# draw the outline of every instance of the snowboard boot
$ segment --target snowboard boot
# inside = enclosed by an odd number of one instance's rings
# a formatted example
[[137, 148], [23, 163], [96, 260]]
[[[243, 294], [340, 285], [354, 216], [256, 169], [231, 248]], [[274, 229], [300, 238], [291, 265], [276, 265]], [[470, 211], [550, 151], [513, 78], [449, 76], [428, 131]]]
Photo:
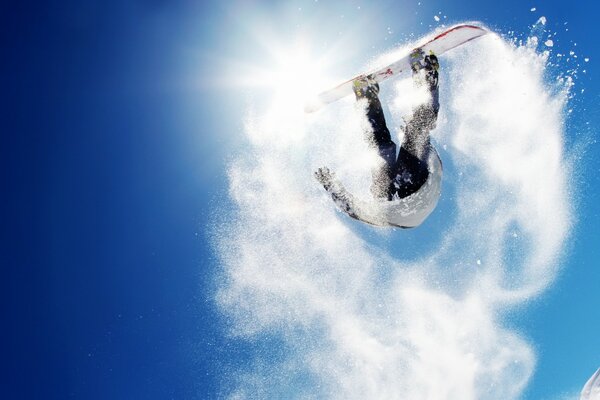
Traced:
[[423, 76], [424, 80], [426, 81], [430, 89], [437, 87], [438, 79], [439, 62], [437, 57], [431, 50], [429, 55], [425, 55], [423, 49], [417, 48], [410, 55], [409, 61], [413, 72], [413, 76], [417, 81], [421, 81], [417, 75], [422, 70], [424, 71]]
[[409, 62], [414, 75], [414, 73], [416, 73], [424, 67], [424, 60], [425, 56], [424, 51], [420, 48], [416, 48], [410, 53], [409, 58]]
[[438, 83], [438, 78], [439, 62], [437, 57], [432, 51], [429, 55], [425, 56], [424, 60], [425, 66], [424, 68], [425, 72], [425, 78], [430, 87], [431, 88], [436, 87]]
[[353, 91], [357, 100], [364, 98], [373, 99], [378, 97], [379, 90], [379, 86], [371, 74], [366, 76], [362, 76], [358, 78], [353, 81]]

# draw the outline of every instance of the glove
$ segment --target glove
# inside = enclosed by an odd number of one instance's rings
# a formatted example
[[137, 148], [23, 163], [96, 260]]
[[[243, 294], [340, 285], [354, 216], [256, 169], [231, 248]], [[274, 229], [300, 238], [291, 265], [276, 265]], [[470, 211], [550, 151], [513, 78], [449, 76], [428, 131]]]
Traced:
[[332, 186], [335, 174], [334, 173], [330, 171], [328, 167], [322, 167], [317, 169], [314, 174], [316, 180], [323, 185], [323, 187], [327, 190], [329, 190]]

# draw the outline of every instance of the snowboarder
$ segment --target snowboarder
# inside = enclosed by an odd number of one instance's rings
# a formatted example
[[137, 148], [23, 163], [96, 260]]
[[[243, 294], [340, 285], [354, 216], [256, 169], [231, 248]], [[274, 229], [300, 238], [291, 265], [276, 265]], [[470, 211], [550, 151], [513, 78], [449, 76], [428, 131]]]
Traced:
[[440, 195], [442, 168], [438, 154], [430, 142], [429, 133], [435, 127], [439, 110], [439, 100], [438, 77], [439, 63], [437, 57], [432, 53], [425, 55], [422, 49], [417, 48], [410, 55], [410, 62], [414, 83], [418, 86], [426, 86], [430, 95], [429, 101], [414, 108], [412, 115], [403, 129], [404, 138], [397, 156], [396, 146], [387, 127], [379, 97], [379, 84], [370, 76], [358, 78], [353, 83], [353, 90], [357, 100], [366, 103], [365, 111], [370, 127], [365, 133], [368, 143], [376, 149], [381, 159], [380, 165], [372, 171], [372, 179], [371, 192], [375, 201], [364, 202], [358, 199], [346, 190], [327, 167], [319, 168], [315, 173], [316, 178], [331, 196], [339, 208], [353, 218], [376, 226], [393, 226], [407, 228], [418, 226], [435, 208]]

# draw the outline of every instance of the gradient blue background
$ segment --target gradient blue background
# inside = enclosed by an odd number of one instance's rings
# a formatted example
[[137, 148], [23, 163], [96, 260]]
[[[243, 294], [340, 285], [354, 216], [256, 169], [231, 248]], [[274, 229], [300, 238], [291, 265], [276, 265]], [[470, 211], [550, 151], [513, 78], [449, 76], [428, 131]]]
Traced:
[[[218, 262], [210, 244], [210, 230], [218, 205], [228, 206], [226, 174], [227, 160], [242, 149], [243, 118], [249, 92], [260, 91], [226, 82], [237, 64], [269, 64], [268, 52], [254, 38], [254, 31], [269, 31], [280, 46], [305, 33], [333, 44], [345, 35], [359, 58], [340, 61], [340, 77], [354, 72], [370, 58], [405, 40], [410, 32], [419, 37], [438, 24], [432, 19], [440, 10], [448, 23], [475, 19], [504, 34], [514, 30], [516, 37], [527, 37], [532, 24], [544, 14], [550, 31], [556, 31], [554, 52], [574, 51], [591, 61], [581, 67], [574, 91], [573, 112], [567, 120], [567, 149], [589, 143], [577, 163], [577, 224], [567, 250], [563, 270], [554, 286], [508, 321], [534, 343], [539, 357], [536, 372], [523, 398], [546, 399], [579, 390], [600, 363], [599, 188], [600, 155], [595, 140], [599, 119], [600, 95], [597, 68], [600, 7], [591, 2], [517, 1], [368, 1], [228, 1], [207, 3], [188, 1], [87, 2], [71, 1], [24, 2], [0, 8], [2, 104], [1, 155], [2, 308], [0, 398], [156, 399], [215, 398], [227, 394], [227, 378], [260, 351], [278, 356], [275, 342], [269, 350], [226, 337], [227, 323], [212, 303]], [[564, 64], [550, 72], [556, 74], [569, 68]]]

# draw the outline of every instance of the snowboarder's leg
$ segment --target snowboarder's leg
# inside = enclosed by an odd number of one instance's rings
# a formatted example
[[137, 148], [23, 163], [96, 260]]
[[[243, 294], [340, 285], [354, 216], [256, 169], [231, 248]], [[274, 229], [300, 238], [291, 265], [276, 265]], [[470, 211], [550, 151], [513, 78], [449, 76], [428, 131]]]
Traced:
[[402, 147], [418, 158], [423, 159], [427, 148], [429, 145], [429, 133], [435, 127], [439, 110], [439, 98], [438, 75], [439, 63], [436, 56], [433, 54], [421, 57], [420, 62], [417, 56], [411, 64], [413, 71], [413, 80], [416, 86], [424, 86], [428, 89], [430, 96], [429, 101], [415, 108], [412, 115], [405, 128], [405, 135]]
[[371, 129], [366, 132], [367, 139], [377, 150], [383, 162], [376, 168], [372, 172], [373, 183], [370, 190], [375, 198], [387, 198], [391, 197], [390, 190], [392, 177], [396, 160], [396, 144], [391, 140], [391, 136], [386, 124], [381, 103], [378, 97], [379, 89], [379, 85], [368, 77], [354, 82], [354, 92], [357, 100], [366, 99], [367, 103], [366, 108], [366, 117], [369, 122]]
[[439, 64], [436, 56], [432, 54], [424, 56], [422, 51], [411, 54], [414, 58], [411, 62], [413, 73], [413, 80], [417, 86], [425, 85], [429, 91], [430, 95], [429, 101], [416, 107], [404, 130], [405, 135], [400, 150], [395, 170], [394, 184], [399, 197], [405, 197], [417, 191], [427, 180], [429, 173], [427, 165], [428, 150], [430, 145], [429, 136], [431, 130], [435, 128], [439, 109], [438, 69]]

